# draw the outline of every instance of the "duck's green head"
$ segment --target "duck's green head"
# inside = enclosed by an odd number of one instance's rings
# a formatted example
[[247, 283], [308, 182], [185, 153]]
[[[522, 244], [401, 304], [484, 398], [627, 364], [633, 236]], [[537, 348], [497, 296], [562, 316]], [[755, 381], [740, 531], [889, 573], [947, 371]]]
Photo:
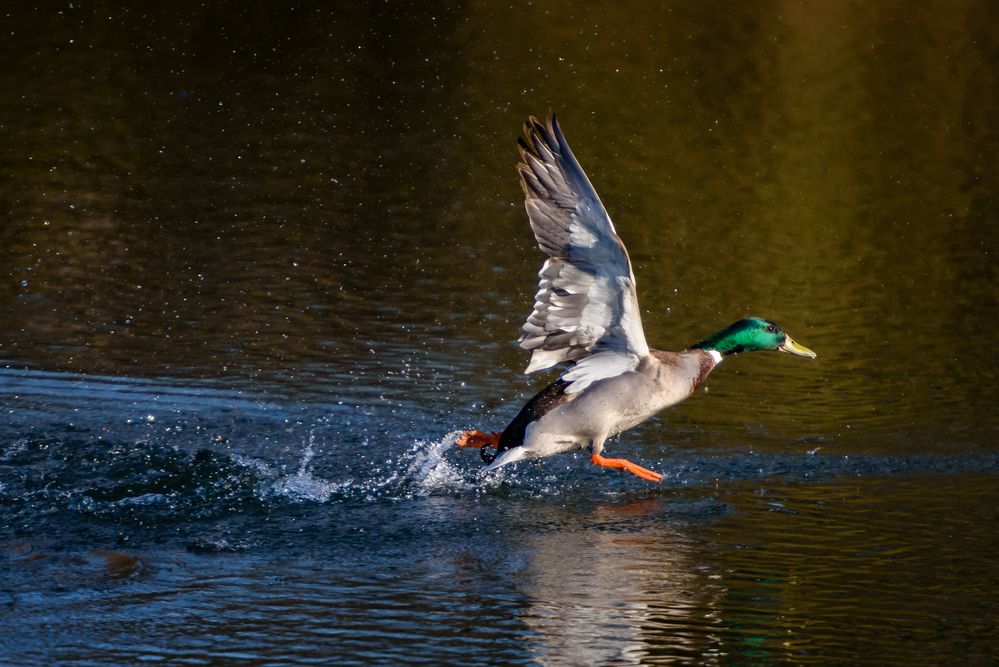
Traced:
[[815, 352], [797, 343], [775, 323], [758, 317], [750, 317], [738, 321], [693, 346], [694, 349], [714, 350], [724, 356], [748, 351], [765, 350], [777, 350], [813, 359], [817, 356]]

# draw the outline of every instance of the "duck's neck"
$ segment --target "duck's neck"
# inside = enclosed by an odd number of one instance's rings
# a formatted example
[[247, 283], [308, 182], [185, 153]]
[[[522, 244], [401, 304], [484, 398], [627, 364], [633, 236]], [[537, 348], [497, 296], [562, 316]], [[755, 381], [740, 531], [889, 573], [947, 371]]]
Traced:
[[719, 356], [716, 362], [727, 356], [741, 352], [747, 349], [741, 335], [742, 331], [730, 326], [727, 328], [715, 333], [703, 340], [691, 346], [691, 349], [701, 349], [710, 353], [715, 351]]

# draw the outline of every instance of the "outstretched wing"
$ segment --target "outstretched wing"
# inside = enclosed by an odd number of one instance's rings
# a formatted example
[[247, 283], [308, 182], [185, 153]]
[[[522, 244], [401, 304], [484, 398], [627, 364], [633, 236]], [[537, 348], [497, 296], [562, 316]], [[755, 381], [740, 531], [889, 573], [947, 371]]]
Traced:
[[545, 127], [533, 115], [525, 125], [525, 137], [518, 140], [522, 162], [517, 165], [530, 222], [540, 248], [549, 256], [539, 273], [540, 280], [533, 311], [524, 325], [520, 346], [533, 352], [526, 374], [545, 369], [564, 361], [580, 361], [565, 377], [576, 384], [568, 391], [578, 391], [595, 380], [633, 368], [648, 351], [640, 316], [633, 274], [628, 254], [598, 196], [568, 146], [553, 114]]

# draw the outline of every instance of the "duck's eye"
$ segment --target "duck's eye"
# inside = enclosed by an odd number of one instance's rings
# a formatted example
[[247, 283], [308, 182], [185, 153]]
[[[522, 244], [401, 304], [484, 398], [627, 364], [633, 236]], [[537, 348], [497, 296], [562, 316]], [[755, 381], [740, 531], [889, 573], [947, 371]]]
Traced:
[[773, 333], [776, 331], [776, 327], [774, 324], [770, 324], [766, 326], [766, 331]]

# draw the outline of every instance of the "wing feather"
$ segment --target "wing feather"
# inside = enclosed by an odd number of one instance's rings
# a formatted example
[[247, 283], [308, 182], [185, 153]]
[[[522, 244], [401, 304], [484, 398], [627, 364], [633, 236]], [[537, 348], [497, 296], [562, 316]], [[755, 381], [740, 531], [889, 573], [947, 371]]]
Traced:
[[519, 344], [532, 352], [531, 361], [525, 372], [532, 373], [561, 363], [591, 359], [579, 364], [565, 375], [574, 384], [566, 390], [572, 394], [599, 379], [637, 366], [639, 359], [649, 353], [642, 326], [633, 273], [627, 252], [597, 194], [569, 148], [553, 113], [545, 126], [532, 116], [524, 127], [525, 137], [518, 141], [522, 161], [517, 165], [530, 223], [540, 249], [548, 255], [539, 274], [539, 287], [532, 312], [525, 322]]

